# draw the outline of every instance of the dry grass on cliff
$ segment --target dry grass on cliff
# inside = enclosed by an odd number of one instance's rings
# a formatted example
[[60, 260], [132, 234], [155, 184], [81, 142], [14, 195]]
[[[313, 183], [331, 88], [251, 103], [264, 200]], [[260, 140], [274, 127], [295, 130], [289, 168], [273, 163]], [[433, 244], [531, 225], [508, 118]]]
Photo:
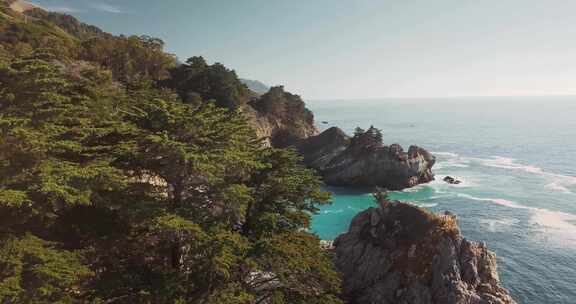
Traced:
[[456, 238], [460, 234], [456, 217], [450, 214], [435, 214], [424, 209], [415, 206], [402, 203], [396, 203], [390, 208], [391, 218], [403, 229], [397, 234], [401, 255], [394, 257], [393, 268], [399, 271], [406, 273], [410, 272], [420, 279], [427, 280], [431, 277], [432, 262], [437, 252], [437, 244], [444, 238]]

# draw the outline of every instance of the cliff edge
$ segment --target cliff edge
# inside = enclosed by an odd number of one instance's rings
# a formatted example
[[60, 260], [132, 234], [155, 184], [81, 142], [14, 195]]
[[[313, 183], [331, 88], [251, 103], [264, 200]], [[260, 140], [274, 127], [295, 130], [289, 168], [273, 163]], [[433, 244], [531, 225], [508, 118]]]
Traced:
[[370, 208], [360, 213], [353, 219], [348, 232], [341, 235], [334, 241], [336, 265], [343, 275], [343, 295], [348, 303], [377, 304], [403, 303], [408, 304], [516, 304], [507, 291], [500, 285], [495, 254], [487, 249], [486, 244], [466, 240], [460, 233], [455, 215], [447, 214], [437, 215], [415, 206], [408, 204], [380, 199], [380, 207]]
[[292, 146], [305, 139], [319, 134], [314, 124], [314, 115], [306, 106], [304, 102], [299, 95], [286, 92], [282, 86], [271, 87], [268, 92], [256, 98], [253, 98], [244, 109], [244, 112], [254, 129], [259, 138], [266, 138], [269, 144], [278, 148], [284, 148]]

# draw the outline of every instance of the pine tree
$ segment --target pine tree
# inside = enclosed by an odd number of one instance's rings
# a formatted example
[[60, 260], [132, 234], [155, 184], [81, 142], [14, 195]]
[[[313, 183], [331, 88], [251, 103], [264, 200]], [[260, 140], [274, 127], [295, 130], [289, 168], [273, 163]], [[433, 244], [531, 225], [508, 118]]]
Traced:
[[[339, 279], [327, 254], [320, 249], [319, 240], [307, 232], [311, 213], [328, 200], [327, 194], [321, 191], [319, 178], [311, 171], [302, 167], [295, 152], [262, 147], [241, 114], [206, 103], [195, 105], [184, 103], [172, 92], [144, 85], [124, 90], [113, 81], [112, 74], [92, 65], [59, 61], [47, 51], [38, 51], [33, 57], [8, 59], [0, 64], [0, 237], [0, 296], [13, 302], [77, 302], [156, 303], [252, 303], [256, 301], [274, 301], [278, 303], [338, 303]], [[39, 272], [30, 277], [28, 268]]]

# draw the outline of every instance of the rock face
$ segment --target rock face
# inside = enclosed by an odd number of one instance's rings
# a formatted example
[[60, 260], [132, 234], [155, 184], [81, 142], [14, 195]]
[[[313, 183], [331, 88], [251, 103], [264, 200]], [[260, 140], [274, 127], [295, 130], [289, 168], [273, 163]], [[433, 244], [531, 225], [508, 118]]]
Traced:
[[279, 148], [283, 148], [292, 146], [304, 139], [319, 134], [314, 124], [314, 115], [306, 106], [300, 96], [286, 92], [282, 86], [272, 87], [267, 93], [266, 93], [252, 100], [243, 110], [249, 121], [255, 130], [258, 137], [266, 139], [269, 145]]
[[431, 170], [435, 162], [435, 157], [423, 148], [411, 145], [406, 153], [401, 146], [397, 144], [386, 146], [381, 143], [378, 133], [368, 134], [372, 128], [364, 133], [358, 134], [351, 138], [338, 128], [333, 127], [316, 136], [307, 139], [300, 143], [298, 149], [303, 156], [306, 164], [315, 169], [321, 174], [325, 182], [330, 185], [347, 186], [378, 186], [393, 190], [399, 190], [434, 180], [434, 176]]
[[303, 120], [296, 124], [289, 122], [284, 119], [265, 114], [259, 113], [251, 108], [245, 108], [244, 112], [250, 124], [255, 131], [258, 138], [262, 138], [265, 139], [265, 144], [267, 145], [281, 148], [290, 146], [306, 138], [317, 135], [318, 131], [312, 123], [309, 123]]
[[334, 241], [336, 265], [343, 275], [343, 294], [348, 303], [357, 304], [391, 304], [395, 303], [416, 304], [508, 304], [516, 303], [505, 289], [500, 286], [495, 254], [488, 250], [485, 244], [466, 240], [460, 234], [455, 216], [449, 214], [435, 215], [412, 205], [398, 202], [382, 201], [380, 207], [368, 209], [358, 214], [353, 220], [347, 233], [341, 235]]

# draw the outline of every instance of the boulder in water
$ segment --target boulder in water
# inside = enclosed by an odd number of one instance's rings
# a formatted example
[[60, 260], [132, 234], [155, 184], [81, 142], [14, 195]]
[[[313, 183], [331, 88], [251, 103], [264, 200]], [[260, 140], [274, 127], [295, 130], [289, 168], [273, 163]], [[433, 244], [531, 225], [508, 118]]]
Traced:
[[450, 176], [446, 176], [443, 180], [448, 183], [451, 184], [461, 184], [461, 181], [456, 179], [455, 178]]

